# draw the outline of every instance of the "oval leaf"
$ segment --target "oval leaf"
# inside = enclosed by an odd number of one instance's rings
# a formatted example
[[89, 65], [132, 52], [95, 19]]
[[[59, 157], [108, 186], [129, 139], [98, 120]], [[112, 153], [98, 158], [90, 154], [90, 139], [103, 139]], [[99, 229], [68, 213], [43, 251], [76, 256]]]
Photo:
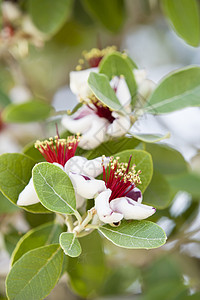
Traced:
[[163, 4], [163, 8], [165, 13], [169, 19], [174, 29], [180, 37], [181, 37], [189, 44], [193, 46], [198, 46], [198, 45], [200, 41], [200, 28], [199, 9], [198, 4], [196, 0], [164, 0], [162, 2]]
[[48, 223], [50, 224], [45, 224], [33, 229], [28, 232], [19, 240], [13, 253], [12, 252], [11, 263], [12, 265], [23, 255], [29, 251], [46, 245], [53, 244], [58, 244], [59, 242], [59, 235], [61, 234], [62, 230], [61, 226], [58, 224], [52, 223]]
[[74, 189], [70, 179], [66, 173], [57, 166], [51, 163], [43, 162], [45, 163], [40, 163], [36, 165], [33, 169], [33, 180], [34, 186], [40, 200], [45, 207], [52, 211], [61, 213], [72, 214], [76, 212], [76, 201]]
[[10, 123], [22, 123], [33, 122], [42, 120], [46, 119], [49, 115], [52, 109], [52, 107], [48, 104], [44, 102], [35, 100], [36, 101], [29, 101], [24, 103], [18, 104], [12, 104], [6, 107], [6, 108], [3, 112], [2, 117], [5, 122]]
[[166, 236], [164, 231], [156, 224], [152, 222], [148, 221], [135, 221], [129, 222], [124, 220], [121, 225], [115, 228], [108, 225], [103, 226], [98, 229], [104, 236], [117, 246], [126, 248], [135, 249], [151, 249], [159, 247], [163, 245], [166, 241]]
[[59, 240], [60, 244], [60, 245], [64, 251], [65, 254], [70, 256], [71, 257], [77, 257], [81, 254], [82, 250], [79, 242], [75, 235], [73, 233], [63, 232], [60, 236]]
[[104, 0], [94, 0], [96, 1], [90, 0], [82, 0], [82, 2], [87, 10], [93, 18], [98, 20], [103, 26], [112, 32], [115, 32], [119, 30], [123, 23], [125, 15], [124, 5], [124, 1], [122, 0], [108, 0], [110, 1]]
[[151, 95], [145, 109], [147, 113], [156, 114], [167, 113], [171, 112], [188, 107], [196, 106], [200, 106], [200, 67], [187, 67], [171, 73], [171, 74], [164, 78]]
[[38, 300], [42, 299], [49, 294], [57, 282], [59, 278], [62, 269], [63, 255], [60, 245], [56, 244], [57, 245], [50, 245], [35, 249], [27, 253], [23, 256], [16, 262], [8, 275], [6, 282], [7, 290], [7, 295], [10, 300], [14, 300], [31, 299]]
[[68, 18], [71, 11], [72, 1], [73, 0], [56, 0], [58, 1], [50, 0], [29, 0], [28, 11], [36, 27], [41, 31], [47, 34], [54, 34], [63, 26], [65, 22]]
[[[31, 171], [35, 163], [32, 159], [22, 154], [11, 153], [7, 153], [0, 156], [0, 189], [5, 196], [13, 203], [16, 204], [19, 195], [28, 183], [31, 177]], [[36, 204], [27, 206], [19, 206], [26, 210], [32, 212], [40, 213], [49, 212], [39, 203]]]
[[143, 134], [135, 133], [131, 133], [132, 136], [137, 139], [146, 143], [154, 143], [160, 141], [164, 139], [170, 138], [170, 134], [168, 131], [168, 133], [164, 135], [158, 134]]
[[4, 92], [0, 90], [0, 108], [5, 107], [10, 104], [11, 104], [11, 100], [10, 99]]
[[0, 214], [6, 214], [15, 212], [19, 210], [19, 208], [15, 205], [13, 205], [0, 191]]
[[93, 92], [98, 99], [107, 106], [111, 109], [114, 110], [119, 111], [117, 110], [122, 110], [123, 108], [116, 95], [113, 89], [111, 88], [108, 77], [103, 74], [99, 74], [97, 73], [91, 72], [88, 79], [88, 83]]
[[164, 209], [164, 208], [168, 207], [172, 199], [171, 200], [170, 188], [168, 183], [164, 176], [159, 172], [154, 169], [153, 176], [151, 182], [147, 188], [144, 194], [144, 196], [143, 203], [147, 204], [159, 209]]
[[111, 80], [113, 76], [119, 76], [123, 75], [125, 79], [130, 92], [131, 98], [130, 103], [131, 101], [132, 108], [134, 105], [136, 100], [137, 86], [133, 72], [132, 68], [130, 65], [129, 61], [126, 60], [127, 56], [126, 54], [122, 54], [118, 52], [115, 52], [111, 54], [106, 56], [105, 56], [103, 60], [101, 61], [99, 69], [99, 73], [102, 73], [108, 76], [109, 80]]
[[151, 181], [151, 180], [153, 173], [153, 165], [151, 156], [148, 152], [141, 150], [126, 150], [113, 155], [116, 157], [120, 157], [120, 158], [119, 162], [123, 162], [128, 163], [131, 154], [132, 155], [131, 164], [131, 165], [134, 164], [136, 165], [136, 171], [141, 170], [142, 173], [140, 175], [141, 182], [142, 182], [138, 187], [143, 193]]

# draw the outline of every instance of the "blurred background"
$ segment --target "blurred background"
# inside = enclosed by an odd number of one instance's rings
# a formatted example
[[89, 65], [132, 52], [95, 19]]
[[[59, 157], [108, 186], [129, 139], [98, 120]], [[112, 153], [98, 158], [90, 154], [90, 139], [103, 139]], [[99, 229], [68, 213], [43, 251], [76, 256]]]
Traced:
[[[46, 120], [18, 121], [24, 118], [7, 114], [7, 120], [1, 118], [1, 113], [12, 104], [20, 104], [33, 99], [45, 103], [47, 111], [52, 104], [55, 112], [71, 109], [77, 104], [77, 100], [69, 88], [69, 72], [75, 70], [83, 51], [93, 48], [102, 48], [115, 44], [120, 51], [125, 50], [139, 68], [146, 70], [148, 78], [157, 83], [170, 72], [179, 68], [195, 64], [200, 66], [200, 55], [199, 2], [191, 0], [133, 0], [56, 0], [21, 0], [5, 1], [1, 0], [0, 58], [0, 153], [21, 151], [25, 145], [36, 139], [46, 137], [52, 130], [52, 121]], [[82, 247], [86, 249], [88, 254], [77, 259], [70, 272], [70, 279], [64, 276], [59, 284], [47, 298], [60, 300], [85, 298], [106, 299], [173, 299], [200, 299], [200, 244], [199, 207], [200, 191], [197, 183], [192, 190], [192, 182], [188, 182], [186, 177], [186, 188], [178, 191], [173, 197], [172, 204], [156, 214], [155, 220], [168, 234], [168, 243], [160, 249], [148, 251], [142, 250], [138, 251], [120, 249], [104, 241], [103, 247], [101, 238], [96, 236], [95, 243], [91, 237], [84, 238]], [[180, 152], [188, 163], [187, 167], [200, 175], [200, 108], [187, 108], [180, 111], [160, 116], [144, 114], [134, 125], [131, 131], [142, 133], [170, 133], [171, 137], [164, 142]], [[1, 224], [0, 247], [0, 295], [0, 299], [4, 299], [4, 280], [9, 268], [9, 257], [20, 236], [29, 229], [41, 224], [40, 218], [29, 213], [19, 211], [0, 195], [0, 220]], [[69, 280], [73, 293], [68, 289], [66, 284]], [[98, 248], [104, 247], [104, 251], [100, 253]], [[98, 276], [94, 275], [98, 269]], [[198, 181], [200, 177], [194, 177]]]

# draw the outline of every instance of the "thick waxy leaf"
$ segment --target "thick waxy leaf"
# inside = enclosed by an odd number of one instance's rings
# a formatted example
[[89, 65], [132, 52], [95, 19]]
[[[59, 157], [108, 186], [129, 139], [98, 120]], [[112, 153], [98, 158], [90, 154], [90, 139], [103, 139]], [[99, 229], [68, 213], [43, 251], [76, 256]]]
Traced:
[[148, 152], [141, 150], [125, 150], [125, 151], [117, 153], [113, 156], [117, 157], [121, 157], [120, 158], [119, 162], [123, 162], [128, 163], [129, 160], [131, 155], [132, 155], [131, 163], [131, 167], [134, 163], [136, 166], [136, 171], [141, 170], [140, 178], [142, 183], [138, 187], [143, 193], [151, 181], [151, 180], [153, 172], [153, 165], [151, 156]]
[[110, 1], [104, 0], [94, 0], [96, 1], [90, 0], [82, 0], [82, 3], [93, 18], [98, 20], [103, 26], [112, 32], [114, 32], [118, 31], [121, 27], [123, 23], [125, 15], [124, 6], [124, 1], [122, 0], [108, 0]]
[[85, 156], [89, 159], [93, 159], [99, 156], [102, 156], [102, 154], [106, 156], [110, 156], [116, 153], [124, 150], [131, 149], [131, 150], [137, 147], [140, 142], [140, 141], [134, 138], [120, 137], [107, 142], [102, 143], [102, 144], [93, 150], [87, 152], [87, 153]]
[[77, 293], [86, 300], [91, 294], [96, 294], [101, 286], [106, 274], [105, 255], [103, 249], [102, 243], [102, 239], [99, 235], [97, 231], [95, 231], [90, 234], [86, 236], [79, 239], [81, 245], [82, 251], [81, 255], [76, 258], [69, 258], [68, 263], [67, 270], [70, 280], [70, 284], [73, 289]]
[[46, 162], [38, 164], [34, 167], [33, 172], [33, 180], [36, 191], [40, 200], [45, 207], [52, 211], [69, 214], [72, 214], [76, 212], [76, 201], [74, 189], [70, 179], [66, 173], [57, 166]]
[[11, 101], [7, 95], [0, 90], [0, 108], [5, 107], [11, 103]]
[[111, 88], [108, 77], [103, 74], [102, 74], [91, 72], [88, 79], [88, 83], [93, 92], [98, 99], [107, 106], [111, 109], [116, 111], [123, 110], [123, 108], [116, 95], [113, 89]]
[[99, 70], [99, 73], [102, 73], [108, 76], [110, 81], [111, 80], [113, 76], [119, 76], [123, 75], [125, 79], [130, 92], [131, 97], [130, 102], [132, 104], [132, 108], [134, 105], [136, 100], [137, 86], [134, 76], [132, 66], [131, 68], [129, 61], [125, 58], [127, 58], [127, 54], [122, 54], [118, 52], [115, 52], [111, 54], [106, 56], [101, 62]]
[[65, 254], [70, 256], [71, 257], [78, 257], [81, 253], [82, 250], [79, 242], [75, 235], [73, 233], [63, 232], [60, 236], [59, 240], [60, 244], [60, 245], [64, 251]]
[[154, 169], [153, 176], [151, 181], [144, 194], [144, 196], [143, 203], [148, 204], [156, 208], [161, 209], [168, 207], [172, 199], [171, 200], [170, 188], [168, 183], [164, 176], [159, 172]]
[[10, 213], [17, 212], [15, 211], [19, 210], [19, 208], [11, 203], [0, 191], [0, 214]]
[[117, 246], [126, 248], [135, 249], [150, 249], [159, 247], [163, 245], [166, 241], [166, 236], [163, 230], [156, 224], [152, 222], [148, 221], [135, 221], [129, 222], [124, 220], [119, 227], [112, 227], [108, 225], [103, 226], [98, 229], [104, 236]]
[[141, 134], [135, 133], [137, 134], [131, 134], [133, 137], [137, 139], [146, 143], [154, 143], [160, 141], [164, 139], [170, 138], [170, 134], [169, 131], [166, 135], [156, 134]]
[[170, 148], [166, 146], [154, 144], [146, 144], [146, 150], [151, 153], [153, 161], [154, 168], [155, 168], [160, 172], [166, 175], [177, 174], [188, 171], [187, 170], [187, 166], [186, 162], [183, 157], [179, 152], [174, 149]]
[[193, 46], [198, 46], [198, 45], [200, 41], [200, 28], [199, 9], [198, 4], [196, 0], [162, 0], [163, 8], [165, 13], [172, 25], [172, 26], [179, 36], [183, 38], [187, 43]]
[[36, 162], [40, 162], [45, 161], [44, 157], [43, 156], [37, 148], [36, 149], [33, 143], [29, 143], [31, 144], [26, 145], [23, 150], [23, 153], [34, 160]]
[[35, 100], [36, 101], [29, 101], [24, 103], [18, 104], [11, 104], [8, 106], [6, 108], [3, 112], [2, 117], [5, 122], [13, 123], [22, 123], [33, 122], [42, 120], [46, 119], [49, 115], [52, 109], [52, 107], [48, 104], [44, 102]]
[[195, 106], [200, 106], [200, 67], [187, 67], [174, 72], [169, 75], [163, 79], [154, 91], [151, 96], [146, 106], [146, 110], [148, 113], [155, 114], [167, 113], [175, 111], [186, 107]]
[[38, 29], [43, 32], [51, 35], [56, 33], [63, 25], [68, 18], [71, 11], [72, 1], [73, 0], [55, 0], [57, 1], [51, 0], [27, 0], [29, 1], [28, 10], [29, 13], [32, 19], [32, 20]]
[[192, 196], [197, 198], [197, 200], [199, 200], [200, 194], [200, 175], [193, 173], [184, 173], [186, 174], [181, 174], [178, 176], [168, 176], [167, 179], [170, 185], [175, 191], [179, 191], [180, 190], [185, 191], [191, 194]]
[[[16, 204], [19, 195], [28, 183], [31, 177], [31, 171], [35, 163], [32, 159], [22, 154], [8, 153], [10, 154], [4, 154], [0, 156], [0, 189], [3, 194], [12, 202]], [[41, 204], [42, 203], [37, 203], [37, 204], [21, 207], [31, 212], [35, 212], [39, 213], [48, 212]]]
[[55, 285], [59, 278], [62, 268], [63, 256], [63, 252], [59, 244], [54, 244], [35, 249], [23, 255], [14, 265], [9, 273], [6, 281], [7, 291], [7, 295], [10, 300], [28, 300], [38, 300], [42, 299], [48, 295]]
[[22, 237], [17, 244], [15, 249], [12, 255], [11, 261], [12, 265], [26, 253], [31, 250], [44, 246], [51, 244], [59, 243], [59, 235], [60, 235], [62, 231], [62, 227], [58, 224], [54, 223], [49, 223], [40, 226], [31, 230]]

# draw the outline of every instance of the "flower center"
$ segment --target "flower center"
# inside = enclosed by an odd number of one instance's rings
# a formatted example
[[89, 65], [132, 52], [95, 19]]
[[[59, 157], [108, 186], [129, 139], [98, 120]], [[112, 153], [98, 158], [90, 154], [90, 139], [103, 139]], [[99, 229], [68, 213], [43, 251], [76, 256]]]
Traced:
[[141, 181], [139, 175], [141, 172], [140, 170], [136, 172], [135, 167], [137, 167], [133, 164], [130, 168], [131, 160], [132, 156], [131, 155], [128, 163], [119, 163], [119, 157], [116, 158], [110, 157], [110, 161], [106, 168], [105, 167], [103, 161], [104, 163], [104, 156], [102, 159], [103, 175], [103, 179], [105, 183], [107, 188], [109, 188], [112, 192], [109, 201], [114, 200], [112, 199], [123, 197], [130, 193], [138, 184], [141, 184]]
[[[97, 67], [98, 67], [103, 57], [107, 55], [112, 53], [118, 49], [114, 46], [109, 46], [103, 49], [93, 48], [89, 51], [83, 51], [82, 56], [84, 57], [79, 60], [79, 64], [77, 65], [76, 70], [79, 71], [85, 68], [92, 67], [90, 68]], [[88, 63], [88, 66], [85, 66], [87, 65]]]
[[74, 156], [80, 139], [78, 134], [77, 137], [73, 136], [70, 136], [66, 139], [61, 139], [57, 136], [54, 137], [56, 138], [49, 138], [49, 140], [41, 141], [36, 141], [35, 146], [40, 152], [46, 160], [48, 162], [53, 163], [55, 162], [61, 164], [63, 167], [67, 161], [72, 157]]
[[91, 105], [87, 103], [87, 106], [91, 109], [101, 118], [106, 118], [111, 124], [115, 119], [112, 115], [112, 111], [105, 105], [101, 102], [93, 95], [90, 100], [92, 105]]

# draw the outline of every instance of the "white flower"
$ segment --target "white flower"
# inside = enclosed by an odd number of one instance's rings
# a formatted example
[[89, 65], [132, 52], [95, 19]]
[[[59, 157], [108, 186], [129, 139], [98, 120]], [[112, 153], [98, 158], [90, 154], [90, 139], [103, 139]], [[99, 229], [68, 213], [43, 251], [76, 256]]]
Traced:
[[118, 159], [110, 158], [110, 162], [107, 167], [103, 166], [103, 180], [106, 185], [106, 189], [98, 195], [95, 199], [95, 208], [98, 216], [101, 221], [105, 223], [117, 223], [124, 218], [128, 220], [132, 219], [135, 220], [139, 220], [146, 219], [157, 211], [153, 207], [141, 204], [142, 200], [142, 194], [140, 190], [135, 185], [141, 183], [139, 175], [140, 171], [136, 173], [134, 164], [130, 169], [131, 156], [128, 164], [120, 163], [119, 164]]
[[[136, 220], [140, 220], [145, 219], [149, 217], [154, 214], [156, 210], [153, 207], [146, 205], [141, 204], [142, 197], [140, 196], [138, 200], [138, 201], [132, 199], [126, 196], [124, 197], [117, 198], [110, 201], [109, 200], [112, 192], [109, 188], [98, 195], [95, 200], [95, 208], [97, 212], [97, 214], [100, 220], [105, 223], [117, 223], [124, 218], [125, 219], [129, 220], [131, 219]], [[133, 191], [137, 194], [138, 194], [140, 190], [136, 188]]]
[[[77, 203], [77, 208], [81, 206], [85, 199], [92, 199], [96, 194], [101, 192], [105, 189], [105, 185], [104, 181], [100, 180], [96, 180], [94, 177], [98, 176], [102, 171], [102, 158], [96, 158], [92, 160], [88, 160], [85, 158], [79, 156], [72, 156], [75, 152], [73, 148], [72, 143], [77, 144], [77, 140], [74, 137], [74, 140], [71, 139], [71, 143], [64, 145], [64, 140], [56, 139], [57, 147], [61, 146], [57, 154], [53, 159], [48, 161], [59, 167], [67, 173], [72, 182], [75, 191]], [[18, 198], [17, 205], [24, 206], [35, 204], [39, 202], [39, 199], [34, 188], [32, 177], [27, 185], [20, 194]], [[50, 141], [46, 141], [42, 142], [37, 142], [36, 146], [39, 148], [46, 159], [49, 157], [52, 159], [54, 143], [50, 144], [50, 148], [52, 146], [52, 150], [51, 148], [44, 149], [44, 144]], [[66, 147], [69, 147], [68, 151], [69, 151], [68, 156], [66, 156], [66, 161], [63, 161], [63, 154], [67, 153]], [[106, 165], [109, 159], [105, 158], [103, 163]], [[60, 158], [62, 158], [62, 163], [60, 159]], [[71, 156], [73, 157], [69, 158]]]

